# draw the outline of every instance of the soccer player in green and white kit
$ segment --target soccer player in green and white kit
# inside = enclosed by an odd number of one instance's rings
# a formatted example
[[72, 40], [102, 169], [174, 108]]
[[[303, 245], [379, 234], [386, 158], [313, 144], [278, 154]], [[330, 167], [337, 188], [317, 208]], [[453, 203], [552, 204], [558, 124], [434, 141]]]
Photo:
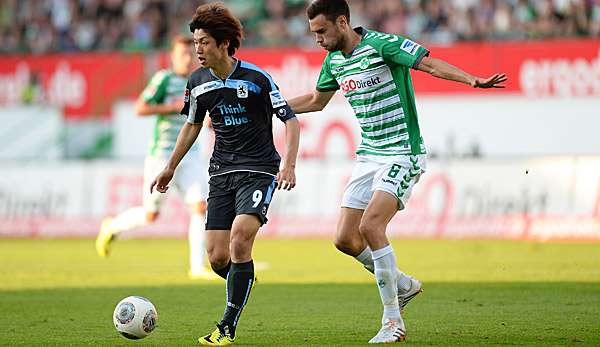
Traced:
[[425, 169], [426, 153], [418, 122], [410, 69], [427, 72], [436, 77], [464, 83], [476, 88], [502, 88], [501, 83], [508, 79], [504, 74], [496, 74], [486, 79], [473, 76], [441, 60], [429, 57], [429, 51], [419, 44], [401, 36], [351, 27], [349, 9], [345, 0], [315, 0], [307, 8], [310, 30], [314, 33], [317, 43], [328, 51], [314, 92], [287, 101], [296, 114], [323, 110], [337, 90], [341, 89], [353, 109], [361, 129], [362, 141], [357, 150], [357, 163], [344, 193], [336, 235], [335, 245], [340, 251], [354, 257], [375, 275], [384, 309], [381, 329], [368, 343], [388, 343], [405, 340], [406, 332], [400, 309], [421, 291], [421, 282], [398, 270], [394, 253], [385, 233], [387, 225], [396, 212], [404, 208], [414, 186]]
[[[96, 250], [101, 257], [108, 256], [111, 243], [119, 233], [145, 225], [156, 220], [165, 195], [156, 192], [151, 194], [148, 188], [152, 180], [166, 165], [168, 159], [175, 146], [179, 132], [187, 119], [179, 114], [184, 105], [183, 99], [188, 77], [193, 68], [193, 40], [181, 35], [175, 37], [172, 42], [170, 55], [172, 68], [157, 71], [138, 99], [136, 105], [136, 113], [141, 116], [155, 116], [155, 122], [144, 167], [143, 206], [129, 208], [113, 218], [109, 217], [104, 219], [96, 241]], [[190, 210], [189, 237], [189, 249], [190, 263], [189, 276], [193, 279], [214, 279], [219, 278], [206, 266], [206, 257], [204, 219], [208, 191], [207, 160], [202, 160], [198, 144], [195, 144], [184, 160], [174, 179], [174, 184]]]

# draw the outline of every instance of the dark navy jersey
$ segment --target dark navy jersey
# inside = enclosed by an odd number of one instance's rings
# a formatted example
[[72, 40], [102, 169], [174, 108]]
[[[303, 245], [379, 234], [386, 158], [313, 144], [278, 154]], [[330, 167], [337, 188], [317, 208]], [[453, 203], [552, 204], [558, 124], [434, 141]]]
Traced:
[[191, 75], [185, 93], [185, 104], [181, 114], [186, 116], [189, 123], [198, 124], [202, 123], [208, 111], [215, 134], [215, 144], [209, 167], [209, 174], [213, 176], [234, 171], [256, 171], [274, 175], [278, 172], [281, 159], [273, 143], [272, 119], [274, 114], [283, 122], [296, 117], [270, 76], [258, 67], [245, 61], [237, 60], [234, 69], [227, 79], [223, 80], [216, 76], [207, 68], [200, 68]]

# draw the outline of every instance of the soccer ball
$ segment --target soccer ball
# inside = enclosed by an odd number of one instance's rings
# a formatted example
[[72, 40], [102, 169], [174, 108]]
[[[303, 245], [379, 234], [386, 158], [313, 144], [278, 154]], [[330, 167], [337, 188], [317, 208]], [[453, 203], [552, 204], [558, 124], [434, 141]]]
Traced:
[[156, 309], [152, 303], [146, 298], [138, 296], [130, 296], [121, 300], [117, 305], [114, 311], [113, 318], [114, 325], [116, 329], [120, 334], [129, 339], [140, 339], [146, 337], [155, 329], [158, 316]]

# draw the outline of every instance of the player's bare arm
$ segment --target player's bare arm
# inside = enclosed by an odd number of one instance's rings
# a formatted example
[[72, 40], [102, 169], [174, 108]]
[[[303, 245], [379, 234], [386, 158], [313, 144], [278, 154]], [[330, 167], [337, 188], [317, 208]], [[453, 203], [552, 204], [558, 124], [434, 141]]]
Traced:
[[428, 57], [424, 57], [417, 67], [417, 70], [426, 72], [436, 77], [448, 80], [464, 83], [476, 88], [504, 88], [503, 82], [507, 81], [508, 77], [504, 74], [495, 74], [487, 78], [480, 78], [472, 75], [440, 59]]
[[155, 186], [158, 192], [165, 193], [168, 189], [168, 185], [172, 178], [177, 167], [182, 159], [196, 140], [202, 127], [202, 124], [194, 124], [186, 122], [179, 133], [173, 153], [171, 155], [166, 167], [156, 178], [151, 184], [150, 189], [152, 193]]
[[135, 108], [136, 114], [139, 116], [169, 115], [178, 115], [184, 105], [183, 99], [180, 99], [171, 103], [161, 104], [152, 104], [147, 102], [141, 97], [136, 100]]
[[277, 188], [279, 189], [290, 190], [295, 187], [296, 183], [295, 168], [299, 145], [300, 126], [297, 118], [293, 118], [285, 121], [286, 137], [286, 155], [285, 153], [283, 164], [281, 169], [277, 175]]
[[289, 100], [288, 101], [289, 106], [291, 107], [295, 114], [299, 114], [304, 113], [321, 111], [329, 102], [335, 93], [335, 91], [322, 92], [315, 90], [311, 93], [296, 97]]

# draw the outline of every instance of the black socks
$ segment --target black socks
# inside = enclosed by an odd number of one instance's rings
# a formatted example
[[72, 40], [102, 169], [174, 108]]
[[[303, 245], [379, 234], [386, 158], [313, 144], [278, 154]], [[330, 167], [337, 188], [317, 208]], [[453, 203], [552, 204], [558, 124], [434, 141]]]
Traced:
[[215, 273], [224, 279], [227, 279], [227, 276], [231, 267], [231, 261], [229, 261], [227, 265], [224, 267], [220, 269], [216, 269], [211, 265], [212, 268]]
[[242, 311], [247, 302], [254, 280], [254, 267], [252, 259], [251, 261], [244, 263], [230, 263], [230, 268], [227, 277], [227, 303], [221, 325], [227, 325], [229, 328], [231, 337], [235, 337], [235, 328]]

